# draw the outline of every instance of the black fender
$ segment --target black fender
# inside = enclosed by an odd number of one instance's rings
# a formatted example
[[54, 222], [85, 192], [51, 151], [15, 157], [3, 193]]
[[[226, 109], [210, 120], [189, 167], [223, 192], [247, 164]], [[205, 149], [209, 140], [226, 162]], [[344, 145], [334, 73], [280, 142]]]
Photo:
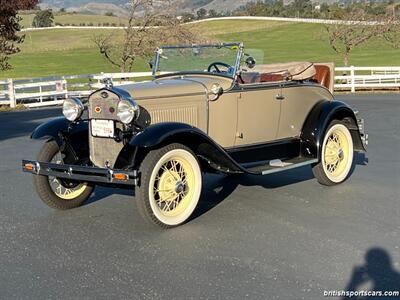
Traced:
[[69, 134], [67, 135], [72, 135], [76, 134], [80, 132], [88, 132], [88, 122], [82, 121], [78, 123], [73, 123], [68, 120], [64, 117], [58, 117], [53, 119], [38, 126], [31, 134], [31, 139], [52, 139], [56, 141], [60, 146], [62, 143], [62, 135]]
[[[130, 167], [138, 167], [146, 154], [153, 149], [159, 148], [172, 143], [179, 143], [188, 147], [201, 159], [202, 163], [205, 163], [217, 170], [235, 173], [245, 171], [239, 164], [230, 157], [228, 153], [205, 133], [199, 129], [185, 123], [169, 122], [153, 124], [149, 126], [132, 138], [122, 151], [117, 161], [116, 165], [133, 159], [134, 161]], [[135, 151], [134, 157], [128, 158], [128, 154]]]
[[89, 159], [88, 130], [89, 130], [88, 121], [71, 122], [64, 117], [58, 117], [40, 125], [32, 132], [31, 137], [33, 139], [39, 139], [52, 140], [56, 141], [63, 153], [68, 153], [72, 155], [74, 161], [80, 160], [83, 161]]
[[354, 146], [354, 150], [359, 151], [365, 151], [359, 130], [356, 116], [352, 108], [345, 103], [340, 101], [325, 101], [325, 100], [317, 103], [309, 113], [303, 126], [301, 134], [301, 154], [306, 157], [320, 158], [321, 149], [325, 133], [330, 123], [334, 120], [339, 120], [344, 122], [349, 129], [352, 135]]

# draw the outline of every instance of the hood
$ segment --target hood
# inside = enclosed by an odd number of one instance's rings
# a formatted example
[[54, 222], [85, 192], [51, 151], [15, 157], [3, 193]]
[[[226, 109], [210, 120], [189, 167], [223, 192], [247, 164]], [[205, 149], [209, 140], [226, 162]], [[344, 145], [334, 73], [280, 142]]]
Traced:
[[119, 87], [130, 93], [134, 100], [138, 100], [164, 98], [193, 95], [207, 95], [208, 91], [215, 82], [219, 84], [226, 90], [232, 85], [232, 79], [216, 76], [198, 76], [177, 76], [157, 79], [152, 81], [140, 82], [131, 84]]

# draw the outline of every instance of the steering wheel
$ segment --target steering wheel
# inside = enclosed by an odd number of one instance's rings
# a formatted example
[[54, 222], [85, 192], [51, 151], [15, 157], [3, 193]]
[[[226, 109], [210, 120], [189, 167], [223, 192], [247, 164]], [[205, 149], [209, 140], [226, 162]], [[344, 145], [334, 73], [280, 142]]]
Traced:
[[[228, 73], [229, 71], [229, 70], [233, 67], [228, 64], [221, 62], [214, 62], [210, 64], [207, 70], [208, 72], [221, 73]], [[221, 67], [221, 66], [227, 69], [226, 71], [221, 71], [219, 67]], [[214, 70], [211, 69], [215, 68], [214, 69]]]

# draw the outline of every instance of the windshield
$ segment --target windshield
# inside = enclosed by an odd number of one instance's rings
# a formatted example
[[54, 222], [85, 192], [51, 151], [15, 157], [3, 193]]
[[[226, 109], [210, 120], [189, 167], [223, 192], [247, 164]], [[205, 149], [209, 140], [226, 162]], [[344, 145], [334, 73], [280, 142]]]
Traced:
[[167, 73], [178, 73], [201, 72], [224, 75], [227, 76], [234, 77], [239, 66], [243, 48], [241, 44], [236, 43], [234, 44], [206, 45], [176, 46], [172, 46], [160, 48], [157, 51], [155, 64], [153, 70], [153, 75], [159, 75]]

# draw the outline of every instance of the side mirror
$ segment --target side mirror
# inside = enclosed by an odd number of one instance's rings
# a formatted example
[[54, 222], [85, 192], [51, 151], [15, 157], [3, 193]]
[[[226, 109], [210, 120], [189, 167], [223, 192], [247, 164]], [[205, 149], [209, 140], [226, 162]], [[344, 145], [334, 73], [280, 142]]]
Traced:
[[150, 68], [153, 69], [154, 65], [154, 63], [153, 59], [150, 59], [148, 63]]
[[250, 57], [246, 58], [245, 63], [248, 68], [251, 69], [255, 67], [256, 63], [255, 59], [253, 57], [249, 56]]

